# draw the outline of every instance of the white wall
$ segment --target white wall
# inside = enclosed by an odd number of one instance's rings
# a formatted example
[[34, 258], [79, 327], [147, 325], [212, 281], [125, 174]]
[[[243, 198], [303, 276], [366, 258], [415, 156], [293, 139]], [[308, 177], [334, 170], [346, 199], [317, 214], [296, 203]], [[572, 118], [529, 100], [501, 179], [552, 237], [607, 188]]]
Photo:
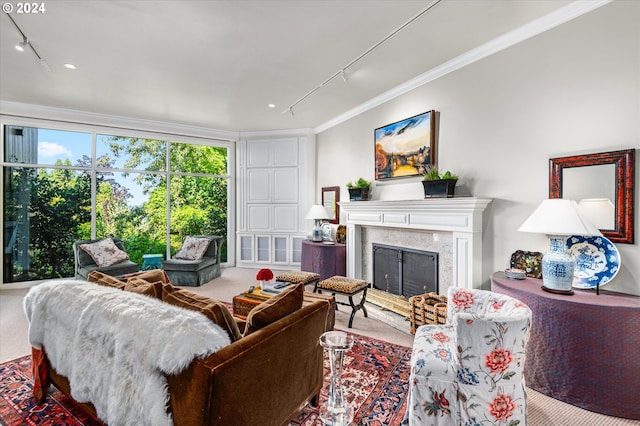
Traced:
[[[484, 286], [488, 287], [490, 272], [508, 267], [510, 255], [517, 249], [548, 252], [548, 240], [545, 236], [518, 232], [518, 228], [541, 201], [548, 197], [549, 158], [640, 147], [640, 1], [617, 1], [434, 81], [321, 133], [317, 137], [318, 189], [327, 186], [341, 186], [341, 201], [348, 201], [347, 182], [362, 177], [373, 180], [373, 132], [375, 128], [432, 109], [439, 112], [439, 138], [436, 150], [437, 163], [442, 170], [450, 169], [461, 177], [455, 194], [494, 198], [485, 214], [484, 269]], [[622, 264], [619, 274], [604, 289], [640, 295], [640, 252], [638, 154], [636, 150], [635, 203], [635, 244], [617, 244]], [[423, 197], [422, 186], [417, 178], [375, 184], [374, 199], [418, 199]]]

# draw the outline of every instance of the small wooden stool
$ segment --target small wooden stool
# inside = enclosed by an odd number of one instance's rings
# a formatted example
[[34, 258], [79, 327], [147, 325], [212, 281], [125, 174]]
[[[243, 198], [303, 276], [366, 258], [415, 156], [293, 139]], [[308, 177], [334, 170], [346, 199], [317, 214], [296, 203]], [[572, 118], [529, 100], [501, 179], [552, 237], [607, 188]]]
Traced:
[[320, 278], [320, 274], [311, 272], [299, 271], [287, 271], [289, 272], [282, 273], [276, 276], [276, 281], [287, 282], [294, 284], [301, 284], [305, 285], [313, 283], [315, 288]]
[[[340, 302], [336, 301], [336, 310], [338, 303], [346, 306], [351, 306], [352, 310], [349, 321], [348, 327], [352, 329], [352, 323], [355, 315], [358, 310], [362, 309], [365, 317], [369, 317], [365, 306], [368, 283], [363, 280], [354, 279], [341, 276], [334, 276], [325, 280], [317, 282], [313, 291], [321, 293], [322, 290], [330, 291], [333, 295], [340, 294], [348, 296], [349, 303]], [[362, 291], [362, 296], [359, 304], [354, 304], [353, 300], [353, 296]]]

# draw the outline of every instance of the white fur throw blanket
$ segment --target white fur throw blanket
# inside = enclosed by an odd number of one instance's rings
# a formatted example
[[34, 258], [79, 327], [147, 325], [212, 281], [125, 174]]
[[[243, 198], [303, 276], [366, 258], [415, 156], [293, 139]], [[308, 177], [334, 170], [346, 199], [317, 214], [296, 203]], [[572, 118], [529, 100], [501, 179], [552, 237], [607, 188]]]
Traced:
[[112, 426], [123, 425], [172, 425], [172, 417], [167, 411], [168, 395], [166, 380], [163, 373], [174, 374], [183, 370], [196, 358], [201, 358], [229, 344], [229, 338], [223, 330], [200, 313], [173, 306], [153, 298], [81, 281], [50, 281], [31, 288], [24, 300], [24, 309], [29, 322], [29, 342], [36, 348], [44, 347], [53, 368], [69, 379], [72, 397], [78, 401], [93, 403], [100, 419]]

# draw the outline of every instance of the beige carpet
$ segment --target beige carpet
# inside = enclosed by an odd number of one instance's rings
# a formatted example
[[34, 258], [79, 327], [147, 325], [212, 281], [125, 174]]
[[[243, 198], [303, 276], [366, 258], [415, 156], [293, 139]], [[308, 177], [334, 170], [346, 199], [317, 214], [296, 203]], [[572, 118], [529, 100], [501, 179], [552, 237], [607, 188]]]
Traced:
[[[548, 397], [533, 390], [527, 388], [528, 402], [528, 426], [601, 426], [640, 425], [640, 421], [622, 419], [593, 413]], [[14, 289], [10, 290], [0, 290], [0, 363], [30, 354], [30, 347], [27, 340], [28, 323], [22, 309], [22, 300], [28, 289]], [[250, 285], [255, 284], [256, 269], [234, 268], [223, 268], [222, 276], [202, 286], [188, 289], [197, 293], [231, 303], [233, 296], [242, 293]], [[409, 332], [409, 322], [404, 332], [397, 329], [398, 320], [395, 327], [386, 322], [375, 319], [375, 307], [370, 307], [370, 318], [364, 318], [360, 311], [356, 314], [351, 332], [409, 347], [413, 344], [413, 337]], [[349, 311], [347, 307], [340, 306], [340, 310], [336, 314], [336, 329], [348, 330]], [[280, 271], [274, 270], [276, 274]]]

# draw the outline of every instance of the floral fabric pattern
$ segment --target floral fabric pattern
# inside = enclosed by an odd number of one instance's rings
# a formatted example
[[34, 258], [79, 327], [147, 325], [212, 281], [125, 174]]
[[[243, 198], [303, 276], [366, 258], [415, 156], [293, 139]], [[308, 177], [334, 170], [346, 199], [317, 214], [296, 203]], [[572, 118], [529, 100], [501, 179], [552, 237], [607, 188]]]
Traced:
[[185, 239], [181, 248], [173, 257], [177, 259], [190, 260], [199, 260], [203, 257], [211, 242], [211, 239], [207, 238], [200, 238], [188, 236]]
[[125, 252], [119, 249], [115, 244], [112, 238], [109, 237], [93, 243], [81, 244], [80, 248], [90, 255], [98, 267], [107, 267], [129, 259], [129, 255]]
[[531, 320], [531, 310], [523, 303], [508, 296], [481, 290], [449, 288], [446, 325], [423, 325], [417, 329], [412, 352], [410, 385], [407, 410], [404, 423], [411, 425], [497, 425], [506, 426], [525, 425], [527, 411], [523, 380], [523, 370]]

